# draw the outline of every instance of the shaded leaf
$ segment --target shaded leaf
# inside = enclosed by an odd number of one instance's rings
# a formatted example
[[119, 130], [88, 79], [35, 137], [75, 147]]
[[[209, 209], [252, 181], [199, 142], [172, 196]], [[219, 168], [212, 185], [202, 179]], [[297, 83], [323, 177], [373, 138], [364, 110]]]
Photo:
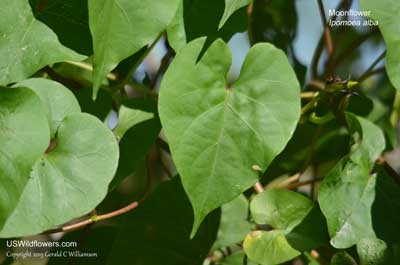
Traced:
[[25, 79], [48, 64], [54, 63], [67, 60], [79, 61], [86, 58], [61, 45], [57, 38], [56, 34], [41, 22], [35, 19], [29, 4], [27, 0], [1, 0], [2, 7], [0, 11], [0, 56], [2, 59], [0, 62], [0, 84], [4, 85]]
[[190, 241], [191, 224], [193, 220], [193, 214], [189, 202], [180, 182], [179, 177], [176, 177], [172, 180], [161, 184], [145, 202], [132, 212], [127, 215], [123, 225], [120, 229], [107, 264], [149, 264], [154, 265], [201, 264], [209, 251], [216, 237], [220, 215], [218, 210], [209, 215], [201, 226], [196, 236]]
[[332, 257], [331, 264], [332, 265], [357, 265], [357, 263], [352, 256], [347, 253], [348, 252], [342, 251], [337, 253]]
[[238, 80], [228, 89], [226, 82], [226, 75], [230, 66], [231, 56], [228, 46], [221, 40], [217, 40], [207, 51], [200, 62], [195, 63], [206, 39], [202, 38], [194, 41], [180, 51], [169, 68], [161, 84], [159, 104], [160, 117], [171, 148], [173, 159], [182, 177], [182, 182], [194, 209], [195, 217], [192, 236], [204, 218], [209, 212], [236, 197], [256, 182], [259, 174], [251, 169], [253, 165], [259, 165], [264, 171], [275, 156], [283, 149], [293, 132], [299, 116], [299, 85], [292, 69], [283, 52], [268, 44], [260, 44], [253, 47], [247, 55]]
[[[62, 251], [70, 251], [68, 252], [80, 251], [81, 253], [85, 253], [96, 254], [96, 256], [88, 257], [84, 257], [74, 258], [74, 265], [91, 265], [106, 264], [108, 256], [110, 252], [116, 236], [117, 228], [112, 226], [105, 226], [102, 227], [80, 230], [75, 231], [65, 234], [59, 241], [61, 245], [64, 242], [74, 242], [78, 243], [78, 247], [68, 248], [62, 248]], [[70, 265], [72, 257], [68, 258], [51, 257], [46, 265]], [[50, 251], [53, 252], [60, 251], [60, 248], [55, 248]]]
[[372, 226], [371, 211], [372, 204], [375, 196], [375, 189], [376, 175], [369, 175], [375, 161], [379, 156], [385, 147], [385, 140], [383, 134], [379, 128], [369, 121], [351, 114], [347, 114], [347, 121], [354, 140], [353, 150], [349, 156], [342, 159], [329, 173], [325, 178], [321, 185], [318, 197], [321, 209], [327, 220], [332, 245], [337, 248], [349, 248], [363, 238], [376, 237]]
[[400, 230], [398, 225], [400, 222], [400, 186], [394, 181], [392, 177], [388, 175], [384, 168], [380, 167], [377, 167], [377, 177], [375, 191], [376, 195], [372, 207], [372, 224], [377, 237], [385, 241], [387, 244], [392, 245], [396, 244], [400, 245]]
[[217, 239], [213, 245], [213, 249], [216, 249], [225, 247], [229, 247], [235, 244], [240, 243], [251, 230], [253, 225], [248, 222], [247, 217], [248, 219], [249, 204], [247, 199], [244, 195], [240, 195], [240, 196], [228, 203], [223, 205], [221, 208], [221, 219]]
[[56, 33], [61, 43], [66, 46], [82, 54], [88, 55], [92, 55], [92, 40], [89, 28], [88, 15], [88, 2], [80, 0], [71, 0], [67, 1], [61, 0], [49, 0], [45, 1], [41, 0], [29, 0], [36, 18], [44, 23]]

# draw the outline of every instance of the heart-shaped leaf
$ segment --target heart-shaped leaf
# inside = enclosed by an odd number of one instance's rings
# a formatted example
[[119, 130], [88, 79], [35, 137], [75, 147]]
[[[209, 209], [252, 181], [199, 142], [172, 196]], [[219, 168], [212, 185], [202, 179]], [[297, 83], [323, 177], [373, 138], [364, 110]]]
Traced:
[[182, 182], [194, 209], [195, 217], [192, 236], [193, 236], [204, 217], [214, 209], [232, 200], [258, 180], [258, 173], [251, 169], [254, 164], [264, 170], [287, 143], [295, 128], [299, 115], [300, 108], [299, 87], [296, 77], [284, 53], [270, 44], [259, 44], [254, 46], [247, 55], [238, 80], [232, 85], [226, 84], [226, 77], [231, 61], [231, 53], [226, 43], [219, 39], [213, 43], [198, 63], [196, 61], [205, 41], [204, 37], [190, 43], [178, 53], [166, 74], [161, 85], [159, 103], [159, 111], [165, 134], [170, 144], [173, 158], [182, 178]]
[[252, 260], [263, 265], [274, 265], [283, 263], [296, 257], [302, 253], [291, 247], [291, 246], [286, 239], [284, 231], [279, 230], [275, 230], [273, 231], [255, 231], [249, 234], [245, 239], [243, 245], [245, 251], [248, 257]]
[[0, 15], [0, 84], [4, 85], [25, 79], [46, 65], [66, 60], [72, 60], [79, 61], [86, 58], [61, 45], [57, 38], [56, 34], [40, 21], [36, 20], [32, 13], [30, 6], [27, 0], [2, 0], [1, 4]]
[[[116, 170], [118, 161], [118, 148], [116, 139], [110, 130], [99, 120], [91, 115], [77, 112], [79, 108], [71, 92], [64, 87], [51, 81], [42, 79], [35, 79], [22, 82], [26, 86], [30, 86], [39, 96], [47, 110], [43, 115], [44, 118], [48, 117], [46, 126], [48, 133], [42, 133], [46, 138], [47, 146], [50, 141], [49, 149], [43, 148], [40, 156], [36, 156], [36, 161], [27, 160], [30, 164], [30, 169], [24, 177], [30, 180], [26, 183], [21, 197], [15, 209], [7, 220], [3, 228], [0, 232], [0, 237], [15, 237], [36, 234], [89, 212], [104, 198], [107, 193], [109, 184]], [[43, 137], [35, 135], [27, 140], [23, 146], [36, 144], [37, 138]], [[51, 141], [49, 136], [50, 130], [47, 124], [56, 129], [55, 137]], [[21, 155], [20, 160], [25, 161], [25, 157]], [[20, 129], [19, 127], [12, 127], [13, 130]], [[15, 88], [16, 92], [22, 88]], [[26, 87], [26, 91], [31, 91]]]
[[94, 59], [93, 57], [94, 71], [93, 97], [96, 98], [97, 92], [105, 76], [119, 64], [123, 60], [127, 58], [155, 39], [159, 33], [167, 28], [174, 16], [178, 7], [179, 0], [165, 0], [161, 1], [145, 0], [89, 0], [89, 24], [93, 39]]
[[332, 245], [337, 248], [348, 248], [357, 243], [364, 238], [374, 238], [375, 234], [372, 224], [371, 209], [375, 195], [375, 191], [376, 175], [369, 175], [375, 161], [379, 156], [385, 147], [385, 140], [382, 131], [370, 121], [352, 114], [347, 114], [347, 121], [349, 125], [349, 129], [354, 139], [353, 151], [349, 156], [342, 159], [327, 175], [321, 185], [318, 197], [321, 209], [327, 220]]
[[299, 224], [300, 224], [312, 209], [313, 205], [312, 201], [304, 196], [295, 192], [288, 191], [284, 190], [272, 189], [259, 194], [255, 197], [253, 199], [251, 203], [251, 213], [255, 222], [259, 224], [267, 224], [277, 229], [290, 231]]
[[67, 115], [74, 113], [78, 113], [81, 112], [80, 107], [73, 94], [67, 89], [62, 85], [56, 82], [47, 79], [39, 78], [32, 78], [20, 82], [15, 85], [17, 87], [27, 87], [33, 90], [40, 98], [42, 102], [45, 106], [50, 127], [50, 137], [53, 138], [59, 126]]
[[0, 175], [1, 182], [0, 189], [0, 230], [3, 225], [17, 204], [28, 180], [32, 165], [42, 156], [48, 145], [50, 132], [45, 110], [39, 98], [33, 91], [23, 88], [10, 88], [0, 87]]
[[379, 28], [381, 31], [386, 44], [387, 49], [386, 58], [386, 70], [390, 80], [395, 88], [400, 91], [400, 28], [399, 26], [400, 22], [400, 18], [398, 14], [400, 13], [400, 1], [386, 0], [382, 0], [378, 1], [374, 0], [361, 0], [361, 4], [364, 10], [371, 12], [371, 17], [376, 20], [379, 24]]

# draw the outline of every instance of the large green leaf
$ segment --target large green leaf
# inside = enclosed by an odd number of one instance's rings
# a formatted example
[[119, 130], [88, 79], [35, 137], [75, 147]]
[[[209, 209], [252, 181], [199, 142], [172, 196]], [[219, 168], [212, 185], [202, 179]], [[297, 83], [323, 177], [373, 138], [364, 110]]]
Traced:
[[247, 199], [244, 195], [240, 195], [240, 196], [230, 202], [226, 204], [221, 207], [221, 219], [217, 239], [213, 245], [213, 249], [216, 249], [225, 247], [229, 247], [242, 241], [245, 237], [252, 229], [253, 225], [248, 222], [248, 218], [249, 204]]
[[232, 14], [241, 8], [249, 4], [251, 0], [225, 0], [225, 7], [224, 12], [219, 24], [218, 29], [221, 29], [227, 21]]
[[258, 165], [264, 170], [287, 143], [295, 128], [300, 111], [299, 84], [284, 53], [269, 44], [260, 44], [253, 47], [247, 55], [238, 80], [229, 88], [226, 82], [226, 77], [231, 61], [231, 54], [228, 46], [220, 39], [214, 42], [206, 52], [200, 62], [196, 64], [197, 57], [204, 44], [205, 37], [192, 42], [179, 52], [166, 74], [161, 85], [159, 104], [159, 112], [165, 133], [171, 147], [172, 155], [178, 170], [182, 177], [182, 182], [194, 209], [195, 217], [192, 236], [206, 215], [214, 209], [233, 199], [256, 182], [259, 174], [251, 169], [253, 165]]
[[50, 123], [50, 137], [54, 137], [55, 133], [56, 133], [59, 126], [67, 115], [74, 113], [79, 113], [80, 109], [79, 105], [74, 96], [72, 92], [67, 89], [62, 85], [56, 82], [47, 79], [39, 78], [32, 78], [19, 82], [14, 86], [21, 87], [27, 87], [33, 90], [39, 96], [41, 100], [46, 106], [46, 110], [48, 119]]
[[0, 153], [0, 230], [18, 202], [29, 177], [32, 166], [42, 155], [46, 149], [49, 143], [49, 127], [45, 110], [38, 96], [30, 90], [23, 88], [8, 88], [0, 87], [0, 143], [1, 141]]
[[347, 114], [347, 121], [354, 140], [353, 151], [349, 156], [342, 159], [329, 173], [325, 178], [321, 185], [318, 198], [321, 208], [327, 220], [332, 245], [337, 248], [348, 248], [357, 243], [363, 238], [374, 238], [375, 234], [372, 224], [371, 209], [375, 194], [376, 175], [369, 175], [374, 163], [385, 147], [385, 140], [382, 132], [379, 127], [369, 121], [351, 114]]
[[400, 22], [400, 18], [398, 15], [400, 12], [400, 2], [395, 0], [382, 0], [378, 1], [372, 0], [361, 0], [361, 5], [363, 9], [367, 11], [371, 11], [371, 17], [376, 20], [377, 20], [379, 24], [379, 28], [381, 31], [386, 44], [387, 49], [386, 60], [386, 70], [388, 74], [389, 78], [393, 85], [396, 89], [400, 90], [400, 28], [399, 26]]
[[41, 22], [36, 20], [33, 15], [29, 4], [27, 0], [1, 0], [0, 19], [0, 84], [4, 85], [25, 79], [46, 65], [66, 60], [83, 60], [85, 57], [61, 45], [56, 36], [48, 27]]
[[136, 209], [125, 216], [124, 225], [123, 223], [118, 233], [109, 259], [107, 264], [113, 265], [118, 264], [122, 265], [129, 264], [170, 265], [185, 264], [201, 264], [208, 253], [216, 237], [220, 216], [219, 211], [215, 211], [209, 215], [201, 226], [196, 236], [190, 240], [191, 223], [193, 220], [193, 214], [189, 202], [180, 182], [179, 177], [175, 177], [173, 180], [162, 183], [146, 201]]
[[127, 58], [155, 39], [159, 33], [166, 29], [173, 18], [178, 7], [179, 0], [166, 0], [162, 1], [142, 0], [89, 0], [89, 20], [90, 28], [93, 38], [94, 60], [93, 58], [94, 70], [94, 86], [93, 97], [95, 98], [98, 90], [104, 77], [112, 70], [123, 60]]
[[92, 41], [89, 28], [88, 15], [88, 2], [80, 0], [49, 0], [45, 1], [41, 0], [29, 0], [36, 18], [44, 23], [52, 29], [57, 35], [61, 43], [70, 48], [80, 53], [87, 55], [92, 55]]
[[287, 261], [292, 259], [301, 254], [301, 253], [292, 247], [287, 241], [285, 234], [282, 230], [274, 230], [272, 231], [255, 231], [249, 234], [245, 239], [243, 246], [246, 253], [249, 258], [254, 261], [263, 265], [273, 265], [280, 264]]
[[[100, 203], [107, 193], [109, 184], [117, 168], [118, 156], [118, 149], [117, 142], [113, 134], [103, 123], [93, 116], [77, 112], [80, 108], [74, 98], [66, 88], [49, 80], [41, 79], [32, 79], [22, 82], [26, 86], [32, 87], [33, 91], [37, 92], [47, 110], [43, 116], [48, 118], [47, 123], [56, 130], [55, 136], [47, 150], [42, 150], [41, 156], [36, 157], [36, 161], [31, 161], [30, 168], [25, 177], [29, 179], [24, 188], [23, 193], [15, 209], [6, 222], [0, 233], [0, 237], [12, 237], [36, 234], [89, 212]], [[28, 145], [36, 144], [36, 137], [40, 140], [42, 136], [30, 137], [24, 147]], [[48, 146], [50, 139], [48, 132], [43, 133]], [[21, 155], [20, 160], [26, 160]], [[61, 98], [65, 101], [60, 103]]]

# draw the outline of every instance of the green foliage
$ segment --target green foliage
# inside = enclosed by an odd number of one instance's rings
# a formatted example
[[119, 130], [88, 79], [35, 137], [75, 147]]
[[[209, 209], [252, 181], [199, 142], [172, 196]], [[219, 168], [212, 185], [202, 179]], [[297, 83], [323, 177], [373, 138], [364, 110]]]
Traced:
[[[195, 212], [195, 222], [193, 228], [193, 235], [204, 218], [209, 212], [236, 197], [257, 181], [258, 173], [251, 168], [256, 164], [264, 170], [286, 144], [294, 130], [299, 111], [299, 101], [298, 82], [283, 53], [271, 45], [261, 44], [253, 47], [248, 54], [244, 63], [240, 77], [230, 88], [224, 79], [230, 64], [230, 52], [226, 44], [221, 40], [216, 40], [196, 66], [196, 60], [205, 39], [197, 39], [181, 50], [170, 67], [161, 85], [159, 108], [162, 124], [170, 144], [175, 163], [182, 177], [182, 181]], [[279, 90], [279, 94], [273, 92]]]
[[35, 19], [28, 2], [24, 0], [1, 0], [2, 7], [0, 13], [0, 58], [0, 84], [3, 85], [22, 80], [30, 76], [43, 67], [49, 64], [66, 60], [83, 60], [84, 57], [73, 51], [63, 46], [57, 39], [57, 35], [41, 22]]
[[[25, 160], [30, 169], [25, 171], [17, 165], [13, 168], [21, 173], [5, 170], [5, 175], [10, 179], [20, 176], [24, 182], [15, 188], [23, 188], [22, 193], [11, 215], [7, 216], [4, 227], [0, 231], [1, 237], [12, 237], [36, 234], [91, 211], [107, 194], [108, 186], [116, 170], [116, 164], [118, 160], [117, 142], [109, 129], [93, 116], [81, 113], [78, 104], [73, 95], [68, 89], [57, 83], [44, 79], [30, 79], [17, 84], [17, 87], [27, 87], [31, 88], [12, 88], [4, 90], [6, 93], [15, 94], [14, 104], [19, 102], [20, 92], [31, 95], [31, 89], [39, 96], [43, 111], [42, 119], [48, 120], [46, 126], [42, 126], [47, 132], [28, 134], [36, 142], [42, 146], [37, 152], [35, 160]], [[20, 125], [16, 123], [7, 125], [9, 131], [18, 130]], [[30, 116], [15, 116], [14, 120], [21, 122], [26, 120]], [[34, 114], [40, 118], [40, 111]], [[16, 154], [21, 147], [16, 146]], [[36, 118], [29, 122], [35, 122], [39, 118]], [[102, 141], [102, 145], [97, 145], [98, 141]], [[36, 126], [41, 125], [40, 119]], [[25, 141], [32, 142], [31, 138]], [[12, 161], [16, 158], [7, 158]], [[9, 104], [14, 101], [10, 100]]]
[[[400, 265], [400, 177], [399, 173], [400, 61], [399, 2], [394, 0], [360, 0], [360, 5], [380, 26], [325, 27], [323, 32], [309, 32], [323, 18], [322, 9], [329, 15], [328, 1], [232, 0], [67, 0], [0, 0], [0, 238], [17, 240], [0, 240], [0, 264], [63, 264], [226, 265], [323, 265]], [[13, 258], [10, 253], [20, 254], [26, 249], [26, 253], [66, 251], [96, 253], [97, 257]], [[31, 248], [10, 246], [10, 242], [30, 239], [57, 243], [78, 242], [76, 247]], [[337, 11], [355, 10], [359, 3], [344, 0], [338, 2]], [[335, 17], [330, 15], [329, 20], [347, 20], [346, 16]]]
[[249, 258], [254, 261], [264, 265], [270, 265], [279, 264], [288, 261], [301, 254], [301, 251], [311, 250], [324, 244], [326, 240], [326, 232], [324, 231], [325, 223], [318, 209], [316, 209], [311, 200], [295, 192], [285, 190], [271, 189], [259, 194], [253, 198], [250, 208], [253, 219], [258, 224], [264, 224], [269, 225], [274, 229], [271, 231], [254, 231], [248, 234], [244, 242], [244, 249]]
[[[325, 178], [321, 186], [318, 199], [322, 210], [327, 219], [329, 231], [331, 238], [331, 244], [337, 248], [347, 248], [358, 243], [362, 238], [375, 237], [375, 233], [372, 224], [371, 209], [375, 196], [376, 174], [370, 175], [374, 162], [383, 150], [385, 146], [384, 136], [379, 128], [369, 121], [351, 114], [347, 114], [347, 119], [354, 141], [353, 149], [350, 155], [342, 159], [329, 173]], [[332, 207], [332, 202], [335, 202], [335, 207]]]
[[153, 195], [136, 211], [127, 215], [118, 233], [111, 251], [107, 264], [138, 264], [142, 263], [156, 265], [193, 264], [200, 264], [207, 254], [216, 238], [220, 214], [218, 210], [211, 213], [200, 227], [198, 232], [194, 238], [190, 239], [191, 224], [193, 221], [193, 213], [186, 195], [182, 188], [179, 177], [175, 177], [173, 180], [166, 182], [159, 186]]
[[[122, 61], [137, 52], [144, 46], [154, 41], [159, 33], [166, 29], [176, 12], [178, 5], [178, 0], [158, 1], [126, 0], [122, 1], [114, 0], [89, 0], [89, 22], [90, 28], [93, 38], [93, 43], [94, 59], [93, 57], [94, 70], [93, 74], [94, 84], [93, 98], [96, 98], [98, 90], [104, 77]], [[124, 35], [119, 33], [124, 31]]]
[[400, 10], [400, 2], [396, 1], [385, 0], [381, 1], [365, 0], [361, 0], [361, 3], [364, 10], [371, 11], [371, 17], [379, 22], [379, 28], [381, 31], [387, 47], [386, 62], [386, 70], [391, 81], [393, 85], [396, 89], [400, 90], [400, 78], [399, 74], [400, 68], [400, 62], [398, 58], [400, 57], [400, 37], [399, 39], [400, 31], [400, 26], [399, 28], [400, 19], [397, 14], [399, 14]]

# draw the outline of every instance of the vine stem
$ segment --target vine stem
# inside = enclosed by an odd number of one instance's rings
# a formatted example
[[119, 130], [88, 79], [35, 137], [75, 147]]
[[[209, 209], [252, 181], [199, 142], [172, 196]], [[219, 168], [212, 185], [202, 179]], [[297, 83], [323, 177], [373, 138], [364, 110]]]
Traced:
[[[386, 50], [384, 50], [373, 62], [361, 76], [359, 77], [359, 81], [360, 83], [365, 80], [372, 75], [376, 73], [379, 73], [381, 70], [383, 68], [379, 68], [375, 70], [374, 69], [379, 62], [384, 59], [386, 54]], [[378, 71], [380, 71], [379, 72], [375, 72]]]
[[126, 206], [121, 208], [102, 215], [97, 215], [95, 209], [91, 213], [91, 217], [85, 220], [78, 222], [74, 224], [64, 226], [60, 228], [49, 230], [42, 234], [50, 234], [64, 232], [70, 232], [79, 229], [83, 228], [91, 224], [95, 223], [116, 217], [131, 211], [138, 207], [147, 197], [150, 194], [152, 187], [151, 165], [149, 157], [147, 155], [146, 159], [147, 175], [147, 179], [146, 190], [144, 196], [139, 200], [133, 202]]
[[259, 181], [255, 183], [253, 187], [256, 192], [256, 193], [260, 193], [264, 192], [264, 188], [260, 182]]
[[135, 201], [130, 204], [124, 207], [114, 211], [101, 215], [94, 215], [88, 219], [79, 222], [71, 225], [64, 226], [60, 228], [52, 229], [45, 232], [42, 234], [50, 234], [64, 232], [69, 232], [83, 228], [91, 224], [118, 216], [130, 211], [138, 207], [140, 201]]
[[322, 0], [318, 0], [318, 4], [321, 18], [322, 24], [324, 28], [324, 39], [328, 54], [328, 65], [330, 73], [331, 74], [333, 74], [334, 68], [332, 62], [332, 58], [334, 50], [332, 38], [330, 29], [325, 13], [324, 5]]
[[287, 186], [286, 188], [291, 190], [292, 189], [296, 189], [296, 188], [311, 184], [312, 184], [322, 181], [322, 178], [317, 178], [313, 179], [301, 182], [294, 183]]
[[[72, 65], [90, 72], [93, 72], [93, 66], [91, 64], [84, 62], [66, 61], [63, 62]], [[106, 78], [112, 81], [116, 81], [118, 79], [116, 75], [113, 73], [108, 73]]]

